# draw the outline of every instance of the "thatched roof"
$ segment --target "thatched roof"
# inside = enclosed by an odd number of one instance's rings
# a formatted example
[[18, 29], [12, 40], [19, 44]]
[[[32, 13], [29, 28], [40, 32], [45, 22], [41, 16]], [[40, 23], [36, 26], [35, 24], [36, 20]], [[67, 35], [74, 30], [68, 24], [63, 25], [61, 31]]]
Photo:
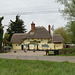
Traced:
[[53, 35], [53, 42], [55, 43], [59, 42], [57, 43], [64, 42], [65, 41], [61, 35], [60, 34], [57, 34]]
[[[25, 34], [26, 33], [19, 33], [13, 34], [12, 38], [11, 39], [11, 43], [17, 43], [21, 44], [24, 40], [25, 39], [51, 39], [51, 37], [49, 33], [46, 29], [47, 28], [41, 27], [35, 27], [35, 28], [34, 32], [29, 31], [29, 32]], [[53, 36], [53, 42], [55, 43], [59, 42], [57, 43], [63, 42], [64, 42], [64, 41], [63, 37], [59, 34], [57, 34]]]
[[33, 39], [38, 38], [39, 39], [50, 38], [49, 32], [45, 29], [47, 28], [44, 28], [43, 26], [41, 27], [35, 27], [35, 29], [33, 33], [31, 31], [24, 37], [27, 38], [35, 38]]
[[11, 43], [20, 43], [25, 39], [41, 39], [48, 38], [46, 39], [50, 38], [49, 39], [51, 38], [48, 31], [47, 32], [46, 28], [42, 27], [35, 27], [35, 29], [33, 33], [30, 31], [29, 33], [25, 34], [26, 33], [21, 33], [13, 34], [12, 38], [11, 39]]
[[14, 33], [11, 39], [11, 43], [22, 43], [20, 42], [24, 39], [22, 38], [27, 34], [21, 33], [16, 33], [15, 35]]

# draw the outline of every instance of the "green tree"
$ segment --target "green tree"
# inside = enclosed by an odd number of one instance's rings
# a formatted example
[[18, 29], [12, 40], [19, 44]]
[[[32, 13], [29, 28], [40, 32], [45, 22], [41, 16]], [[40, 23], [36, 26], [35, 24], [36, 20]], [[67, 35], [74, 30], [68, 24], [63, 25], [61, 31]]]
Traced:
[[3, 40], [3, 45], [9, 45], [10, 44], [9, 39], [10, 35], [7, 33], [5, 33]]
[[75, 43], [75, 21], [70, 21], [68, 24], [67, 26], [66, 24], [66, 28], [68, 32], [69, 33], [72, 40], [72, 43]]
[[2, 42], [3, 32], [2, 21], [4, 18], [5, 17], [0, 17], [0, 51], [2, 48]]
[[7, 30], [7, 33], [10, 35], [9, 40], [10, 41], [13, 34], [16, 33], [26, 33], [27, 29], [25, 27], [24, 22], [21, 18], [20, 20], [20, 16], [18, 15], [17, 14], [16, 19], [15, 21], [10, 20], [10, 22], [9, 26]]
[[75, 36], [75, 0], [56, 0], [65, 6], [64, 9], [65, 10], [61, 10], [65, 18], [66, 17], [68, 20], [68, 22], [66, 28], [69, 32], [72, 40], [72, 43], [75, 43], [75, 38], [74, 40]]
[[64, 27], [60, 27], [62, 28], [56, 28], [58, 29], [54, 30], [54, 34], [60, 34], [64, 39], [66, 43], [70, 42], [71, 40], [67, 32]]
[[7, 33], [5, 33], [4, 38], [5, 40], [9, 40], [10, 35]]

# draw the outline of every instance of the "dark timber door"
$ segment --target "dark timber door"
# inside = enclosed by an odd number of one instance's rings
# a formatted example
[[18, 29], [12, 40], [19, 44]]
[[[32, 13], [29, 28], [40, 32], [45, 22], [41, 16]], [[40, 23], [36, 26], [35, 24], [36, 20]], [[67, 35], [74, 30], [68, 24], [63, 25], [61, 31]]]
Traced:
[[28, 46], [28, 51], [29, 49], [29, 44]]
[[25, 49], [24, 48], [23, 44], [22, 46], [21, 44], [21, 50]]
[[37, 46], [37, 51], [38, 49], [38, 44]]

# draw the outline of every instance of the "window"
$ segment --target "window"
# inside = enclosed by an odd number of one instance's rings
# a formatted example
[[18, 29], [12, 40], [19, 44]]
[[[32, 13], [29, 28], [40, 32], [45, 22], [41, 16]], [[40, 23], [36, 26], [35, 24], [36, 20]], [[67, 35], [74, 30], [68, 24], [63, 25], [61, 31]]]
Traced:
[[32, 40], [34, 40], [33, 37]]
[[16, 44], [16, 46], [21, 46], [18, 44]]
[[24, 46], [27, 48], [28, 48], [28, 46]]
[[43, 41], [43, 39], [40, 40]]
[[30, 39], [27, 39], [27, 41], [30, 41]]

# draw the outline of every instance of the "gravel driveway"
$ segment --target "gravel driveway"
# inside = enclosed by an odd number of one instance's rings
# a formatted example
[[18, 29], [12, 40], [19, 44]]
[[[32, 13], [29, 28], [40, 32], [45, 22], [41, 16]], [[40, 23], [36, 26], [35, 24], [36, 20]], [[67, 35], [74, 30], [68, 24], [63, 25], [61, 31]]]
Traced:
[[69, 61], [70, 62], [75, 63], [75, 56], [43, 56], [47, 54], [46, 53], [45, 51], [38, 51], [32, 52], [34, 51], [29, 51], [25, 52], [20, 50], [20, 52], [18, 49], [17, 53], [14, 53], [14, 50], [10, 51], [12, 52], [6, 53], [0, 53], [0, 58], [14, 59], [18, 59], [31, 60], [38, 60], [51, 61], [61, 62], [65, 61]]

